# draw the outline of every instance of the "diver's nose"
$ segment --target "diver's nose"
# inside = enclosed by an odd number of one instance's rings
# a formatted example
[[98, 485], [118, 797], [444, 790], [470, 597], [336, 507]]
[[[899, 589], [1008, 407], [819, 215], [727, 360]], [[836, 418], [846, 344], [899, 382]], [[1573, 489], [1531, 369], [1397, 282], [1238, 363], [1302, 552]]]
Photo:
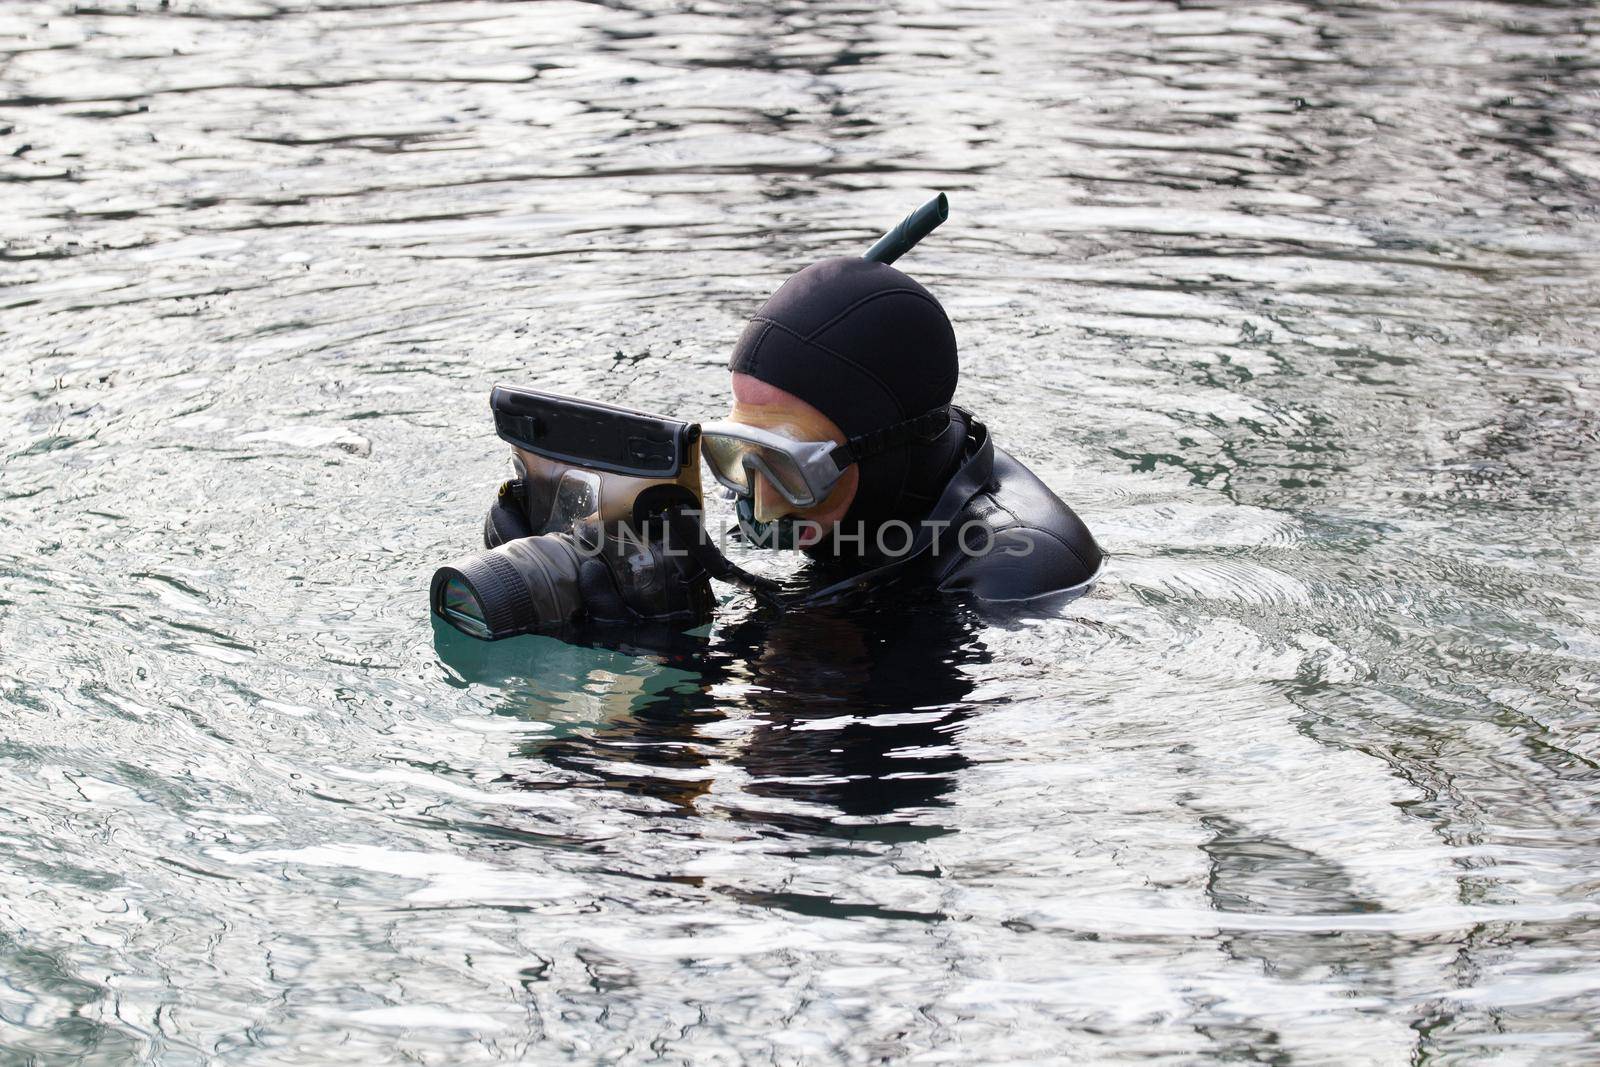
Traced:
[[768, 522], [789, 514], [792, 510], [791, 505], [769, 480], [765, 475], [757, 474], [754, 478], [754, 514], [757, 522]]

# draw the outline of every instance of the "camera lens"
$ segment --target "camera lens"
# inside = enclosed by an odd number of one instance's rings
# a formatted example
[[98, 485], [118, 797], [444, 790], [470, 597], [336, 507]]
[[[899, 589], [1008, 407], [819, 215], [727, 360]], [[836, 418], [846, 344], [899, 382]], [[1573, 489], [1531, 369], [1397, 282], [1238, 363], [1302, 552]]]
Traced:
[[579, 558], [569, 538], [557, 534], [520, 538], [490, 550], [466, 556], [438, 569], [431, 582], [430, 599], [433, 612], [457, 629], [479, 639], [493, 640], [541, 630], [554, 630], [578, 617], [582, 606], [578, 583]]

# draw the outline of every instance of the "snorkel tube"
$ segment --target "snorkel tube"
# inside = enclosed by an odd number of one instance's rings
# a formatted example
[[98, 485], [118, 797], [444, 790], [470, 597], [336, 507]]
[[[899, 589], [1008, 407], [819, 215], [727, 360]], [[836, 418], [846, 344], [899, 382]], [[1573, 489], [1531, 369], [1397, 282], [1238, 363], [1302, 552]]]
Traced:
[[863, 259], [888, 265], [892, 264], [948, 218], [948, 201], [945, 193], [939, 193], [936, 197], [919, 207], [883, 236], [863, 255]]

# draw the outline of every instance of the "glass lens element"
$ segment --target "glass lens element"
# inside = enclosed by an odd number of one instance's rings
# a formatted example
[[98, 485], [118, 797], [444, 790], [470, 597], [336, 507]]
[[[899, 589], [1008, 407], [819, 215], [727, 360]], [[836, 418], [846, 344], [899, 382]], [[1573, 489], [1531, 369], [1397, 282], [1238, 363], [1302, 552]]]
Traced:
[[816, 498], [799, 467], [787, 452], [763, 446], [757, 446], [755, 457], [761, 470], [790, 502], [798, 506], [808, 506], [815, 502]]
[[449, 579], [440, 595], [439, 613], [455, 627], [474, 637], [486, 640], [492, 636], [477, 597], [460, 577]]

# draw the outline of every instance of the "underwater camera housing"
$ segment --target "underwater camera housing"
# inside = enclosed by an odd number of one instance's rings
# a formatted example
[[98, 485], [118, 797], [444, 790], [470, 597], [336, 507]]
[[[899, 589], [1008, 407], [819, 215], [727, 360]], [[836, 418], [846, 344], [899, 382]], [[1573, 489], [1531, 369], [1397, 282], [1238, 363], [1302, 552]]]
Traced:
[[458, 559], [434, 573], [429, 602], [437, 617], [471, 636], [490, 640], [527, 633], [558, 633], [589, 623], [664, 623], [689, 627], [709, 618], [713, 596], [705, 572], [684, 553], [670, 551], [665, 523], [654, 521], [670, 508], [699, 510], [701, 498], [699, 425], [620, 407], [526, 388], [496, 385], [489, 401], [498, 435], [510, 445], [517, 479], [506, 485], [485, 529], [488, 550]]
[[699, 425], [607, 404], [498, 384], [491, 392], [490, 405], [498, 435], [512, 446], [512, 464], [525, 487], [527, 516], [534, 533], [582, 531], [593, 524], [631, 523], [640, 494], [664, 486], [678, 486], [698, 505], [701, 498]]

